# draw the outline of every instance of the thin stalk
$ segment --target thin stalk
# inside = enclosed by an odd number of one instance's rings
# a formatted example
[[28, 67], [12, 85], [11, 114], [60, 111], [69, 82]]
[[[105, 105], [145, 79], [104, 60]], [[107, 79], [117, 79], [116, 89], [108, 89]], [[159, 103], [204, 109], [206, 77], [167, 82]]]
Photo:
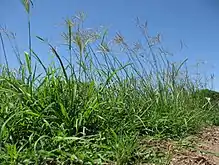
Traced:
[[4, 43], [1, 31], [0, 33], [0, 38], [2, 46], [4, 56], [6, 64], [8, 74], [9, 76], [9, 65], [6, 52]]

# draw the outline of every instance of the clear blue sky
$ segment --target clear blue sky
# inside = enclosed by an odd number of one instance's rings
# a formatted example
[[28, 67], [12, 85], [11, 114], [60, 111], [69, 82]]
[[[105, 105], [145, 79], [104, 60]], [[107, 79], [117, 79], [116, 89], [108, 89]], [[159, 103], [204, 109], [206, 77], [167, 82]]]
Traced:
[[[175, 54], [175, 59], [179, 61], [188, 57], [190, 65], [197, 63], [195, 62], [203, 61], [207, 62], [202, 68], [202, 73], [208, 75], [214, 72], [215, 78], [215, 88], [219, 91], [219, 4], [219, 0], [143, 0], [109, 0], [111, 1], [95, 0], [34, 0], [34, 7], [32, 11], [32, 34], [48, 38], [56, 44], [61, 42], [60, 34], [63, 29], [62, 24], [65, 18], [72, 16], [81, 11], [87, 15], [86, 26], [89, 27], [98, 27], [102, 25], [109, 28], [112, 35], [119, 30], [130, 41], [139, 39], [141, 38], [135, 25], [135, 18], [138, 17], [143, 21], [147, 21], [150, 33], [152, 34], [161, 33], [163, 37], [163, 42], [166, 48]], [[20, 2], [20, 0], [0, 0], [0, 26], [6, 26], [11, 31], [16, 32], [18, 45], [21, 51], [27, 50], [27, 17], [23, 7]], [[33, 45], [36, 50], [44, 60], [48, 60], [47, 55], [47, 47], [42, 45], [39, 41], [34, 40]], [[14, 66], [15, 60], [14, 56], [12, 54], [9, 58], [11, 66]], [[180, 49], [180, 43], [181, 39], [187, 47]], [[0, 47], [1, 62], [3, 60], [2, 48]]]

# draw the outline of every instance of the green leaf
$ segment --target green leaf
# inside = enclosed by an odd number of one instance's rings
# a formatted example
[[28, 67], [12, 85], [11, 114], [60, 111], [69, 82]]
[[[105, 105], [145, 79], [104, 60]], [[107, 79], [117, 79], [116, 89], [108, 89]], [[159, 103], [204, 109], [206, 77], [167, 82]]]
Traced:
[[66, 109], [62, 103], [59, 103], [61, 110], [63, 116], [69, 121], [70, 121], [70, 119], [66, 110]]
[[29, 53], [25, 52], [25, 57], [26, 63], [28, 70], [29, 74], [31, 75], [32, 74], [31, 65], [30, 57]]

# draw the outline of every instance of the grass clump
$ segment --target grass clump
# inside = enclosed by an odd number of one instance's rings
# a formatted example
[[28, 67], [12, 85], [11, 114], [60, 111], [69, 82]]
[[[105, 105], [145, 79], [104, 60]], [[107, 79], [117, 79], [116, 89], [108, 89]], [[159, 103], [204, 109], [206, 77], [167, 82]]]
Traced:
[[[183, 67], [187, 60], [177, 65], [168, 60], [168, 55], [162, 48], [159, 36], [153, 37], [148, 35], [146, 27], [139, 23], [138, 25], [145, 39], [145, 43], [128, 44], [120, 33], [108, 43], [106, 31], [95, 31], [81, 28], [83, 14], [66, 21], [67, 32], [63, 34], [69, 57], [64, 60], [57, 50], [49, 43], [39, 36], [38, 39], [48, 45], [57, 60], [56, 64], [47, 66], [34, 51], [29, 43], [29, 53], [25, 52], [24, 59], [19, 59], [21, 66], [14, 72], [7, 67], [3, 67], [0, 78], [0, 160], [1, 164], [102, 164], [106, 163], [129, 164], [137, 162], [139, 158], [138, 151], [139, 139], [145, 136], [150, 136], [164, 139], [168, 138], [177, 139], [193, 133], [206, 124], [219, 122], [215, 115], [217, 107], [212, 105], [200, 94], [196, 92], [199, 88], [189, 77], [189, 72]], [[125, 62], [117, 54], [118, 49]], [[40, 67], [44, 69], [43, 73], [36, 69]], [[31, 33], [28, 41], [31, 43]]]

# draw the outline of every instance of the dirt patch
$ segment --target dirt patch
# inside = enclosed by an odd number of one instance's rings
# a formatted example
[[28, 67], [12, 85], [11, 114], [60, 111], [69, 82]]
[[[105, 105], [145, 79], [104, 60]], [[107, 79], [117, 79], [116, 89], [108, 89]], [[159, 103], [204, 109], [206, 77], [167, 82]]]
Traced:
[[210, 128], [206, 128], [195, 137], [194, 137], [190, 139], [191, 145], [188, 147], [183, 148], [181, 151], [175, 152], [175, 150], [173, 150], [173, 154], [172, 159], [170, 163], [172, 165], [219, 165], [219, 127], [208, 127]]
[[180, 141], [165, 140], [153, 139], [154, 138], [148, 139], [144, 138], [140, 143], [139, 153], [138, 156], [140, 163], [136, 163], [139, 165], [219, 165], [219, 127], [213, 126], [215, 127], [209, 127], [202, 130], [198, 135], [190, 136]]

